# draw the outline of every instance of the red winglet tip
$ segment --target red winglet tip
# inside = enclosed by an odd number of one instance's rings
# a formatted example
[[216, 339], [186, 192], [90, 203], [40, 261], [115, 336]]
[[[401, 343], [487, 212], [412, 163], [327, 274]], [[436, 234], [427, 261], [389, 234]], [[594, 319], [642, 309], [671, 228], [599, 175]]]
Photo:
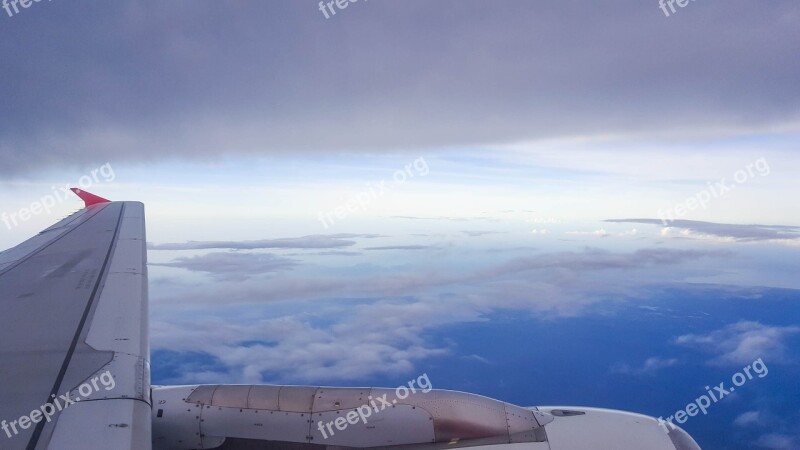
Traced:
[[71, 188], [72, 191], [85, 202], [85, 208], [96, 204], [107, 203], [112, 202], [104, 198], [100, 197], [78, 188]]

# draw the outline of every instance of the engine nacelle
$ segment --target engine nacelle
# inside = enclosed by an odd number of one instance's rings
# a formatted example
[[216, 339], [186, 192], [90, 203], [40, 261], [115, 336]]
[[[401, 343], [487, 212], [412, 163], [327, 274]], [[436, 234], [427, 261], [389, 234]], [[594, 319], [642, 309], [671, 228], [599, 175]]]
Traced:
[[496, 400], [468, 393], [438, 390], [412, 392], [389, 389], [259, 385], [201, 385], [153, 388], [153, 448], [161, 450], [176, 449], [297, 448], [346, 447], [357, 448], [405, 445], [433, 445], [444, 443], [451, 447], [523, 442], [544, 442], [546, 438], [543, 426], [553, 420], [553, 415], [535, 410], [525, 409]]

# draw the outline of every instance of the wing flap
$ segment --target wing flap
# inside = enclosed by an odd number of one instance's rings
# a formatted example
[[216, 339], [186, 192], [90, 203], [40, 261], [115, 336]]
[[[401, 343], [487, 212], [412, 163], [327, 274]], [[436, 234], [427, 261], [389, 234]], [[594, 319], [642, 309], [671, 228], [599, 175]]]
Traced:
[[98, 402], [87, 402], [66, 410], [60, 419], [53, 434], [52, 442], [59, 443], [51, 447], [62, 450], [111, 449], [151, 449], [150, 434], [151, 421], [149, 406], [143, 403], [133, 404], [133, 408], [124, 407], [117, 404], [125, 400], [113, 400]]

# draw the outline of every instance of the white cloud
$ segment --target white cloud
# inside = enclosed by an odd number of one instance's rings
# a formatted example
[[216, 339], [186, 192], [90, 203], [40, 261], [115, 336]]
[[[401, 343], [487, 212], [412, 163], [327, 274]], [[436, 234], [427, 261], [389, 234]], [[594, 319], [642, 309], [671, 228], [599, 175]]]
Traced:
[[573, 235], [581, 235], [602, 237], [615, 236], [632, 237], [638, 235], [638, 231], [636, 228], [616, 233], [608, 232], [606, 229], [603, 228], [592, 231], [568, 231], [564, 234]]
[[646, 375], [653, 374], [663, 369], [677, 365], [679, 362], [677, 359], [673, 358], [668, 359], [656, 357], [647, 358], [642, 365], [637, 367], [633, 367], [626, 363], [617, 364], [611, 368], [611, 372], [614, 373], [636, 375]]
[[429, 343], [423, 337], [424, 332], [437, 324], [453, 320], [468, 320], [477, 318], [476, 313], [467, 311], [452, 319], [447, 315], [450, 307], [447, 303], [419, 301], [410, 303], [383, 302], [348, 308], [349, 314], [338, 314], [333, 307], [320, 306], [314, 314], [291, 315], [265, 320], [227, 320], [219, 318], [210, 318], [179, 323], [155, 320], [152, 326], [153, 342], [157, 343], [156, 347], [181, 352], [205, 352], [217, 358], [228, 370], [227, 374], [207, 373], [208, 379], [198, 380], [198, 374], [187, 373], [184, 377], [170, 382], [217, 382], [223, 381], [241, 383], [284, 382], [306, 382], [356, 379], [382, 374], [396, 374], [413, 372], [415, 364], [427, 358], [448, 353], [448, 348]]
[[711, 361], [715, 364], [746, 364], [762, 357], [766, 363], [783, 361], [785, 357], [786, 341], [789, 337], [800, 333], [800, 326], [769, 326], [753, 321], [741, 321], [706, 335], [688, 334], [677, 337], [676, 343], [700, 348], [719, 355]]
[[797, 448], [798, 439], [787, 435], [776, 433], [769, 433], [771, 434], [762, 435], [755, 443], [757, 446], [768, 449], [777, 450], [792, 450]]
[[462, 357], [462, 359], [476, 361], [484, 364], [491, 365], [492, 363], [491, 361], [486, 358], [476, 354], [472, 354], [467, 356]]
[[609, 236], [609, 233], [604, 229], [597, 229], [599, 230], [591, 231], [568, 231], [564, 234], [573, 235], [592, 235], [600, 237], [605, 237]]
[[747, 427], [751, 425], [758, 425], [761, 421], [761, 415], [760, 411], [755, 410], [753, 411], [748, 411], [737, 416], [734, 422], [735, 425], [741, 427]]

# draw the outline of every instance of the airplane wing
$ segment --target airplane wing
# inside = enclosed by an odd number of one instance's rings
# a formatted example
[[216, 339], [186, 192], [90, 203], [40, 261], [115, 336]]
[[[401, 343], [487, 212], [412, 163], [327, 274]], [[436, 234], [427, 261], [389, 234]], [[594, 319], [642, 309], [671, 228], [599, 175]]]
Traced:
[[0, 439], [0, 449], [120, 449], [151, 448], [151, 424], [146, 259], [144, 206], [137, 202], [112, 202], [77, 189], [73, 190], [87, 203], [85, 207], [16, 247], [0, 253]]

